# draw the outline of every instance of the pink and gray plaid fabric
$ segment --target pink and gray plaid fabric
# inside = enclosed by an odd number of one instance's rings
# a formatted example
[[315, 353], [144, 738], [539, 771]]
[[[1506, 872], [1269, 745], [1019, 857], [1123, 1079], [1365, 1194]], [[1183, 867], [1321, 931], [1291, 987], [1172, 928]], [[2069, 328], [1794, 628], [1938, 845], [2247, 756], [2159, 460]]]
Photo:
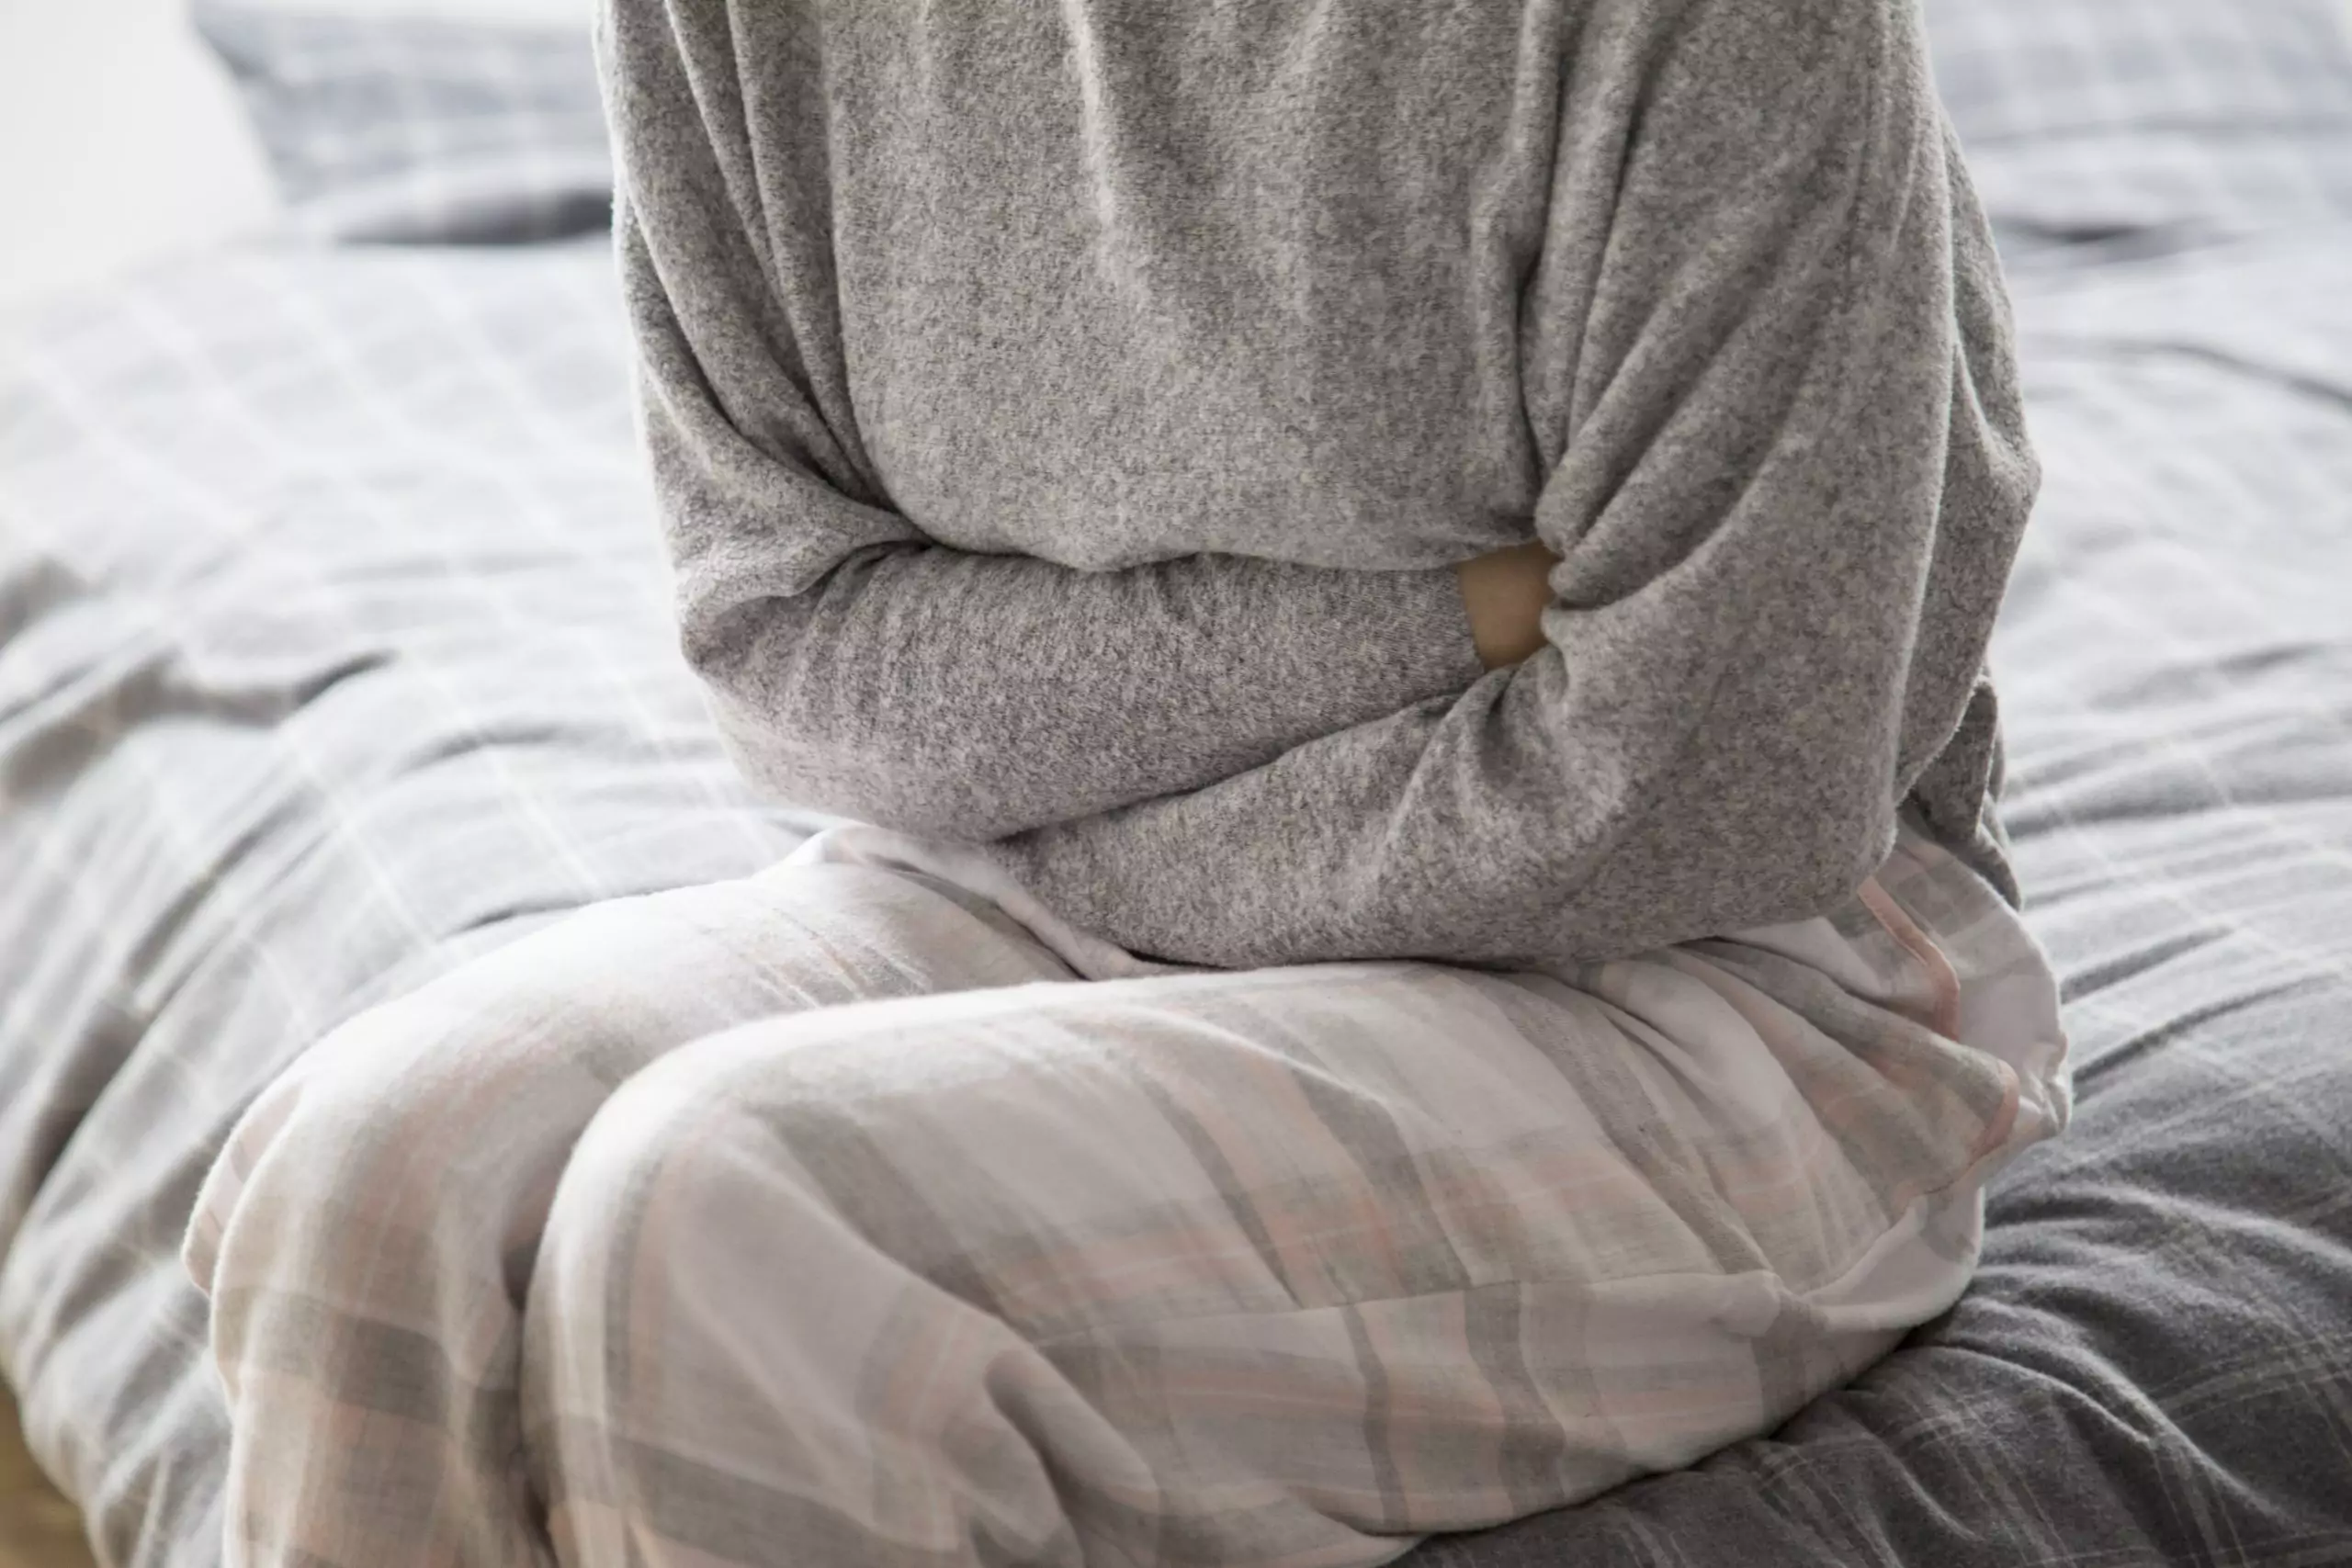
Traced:
[[1377, 1564], [1421, 1539], [1556, 1507], [1770, 1428], [1956, 1300], [1977, 1260], [1984, 1179], [2065, 1122], [2070, 1102], [2054, 977], [2018, 918], [1973, 872], [1908, 830], [1878, 876], [1827, 916], [1554, 975], [1388, 962], [1171, 972], [1091, 943], [954, 850], [847, 825], [757, 876], [599, 905], [345, 1023], [258, 1097], [200, 1193], [187, 1260], [213, 1302], [212, 1348], [231, 1402], [231, 1562], [548, 1563], [630, 1564]]

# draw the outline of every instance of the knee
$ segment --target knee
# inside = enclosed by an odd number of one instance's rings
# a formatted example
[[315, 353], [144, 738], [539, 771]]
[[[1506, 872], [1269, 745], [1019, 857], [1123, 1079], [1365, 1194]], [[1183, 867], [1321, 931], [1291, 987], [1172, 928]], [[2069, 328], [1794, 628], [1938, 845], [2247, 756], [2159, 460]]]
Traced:
[[[571, 1303], [557, 1314], [569, 1323], [586, 1323], [593, 1314], [590, 1302], [615, 1275], [637, 1275], [657, 1286], [690, 1274], [679, 1255], [715, 1235], [748, 1241], [765, 1227], [760, 1221], [738, 1224], [746, 1203], [775, 1211], [792, 1200], [793, 1166], [774, 1148], [759, 1149], [764, 1135], [733, 1081], [741, 1064], [729, 1035], [721, 1035], [681, 1048], [636, 1074], [604, 1100], [572, 1145], [550, 1207], [533, 1294]], [[786, 1022], [773, 1020], [760, 1030], [771, 1035]]]
[[874, 1051], [858, 1008], [782, 1017], [699, 1039], [641, 1070], [605, 1100], [572, 1146], [548, 1213], [529, 1298], [549, 1331], [592, 1354], [605, 1352], [604, 1323], [665, 1324], [672, 1369], [699, 1327], [727, 1339], [741, 1335], [746, 1303], [773, 1318], [789, 1303], [810, 1304], [810, 1280], [828, 1280], [837, 1291], [865, 1271], [911, 1262], [915, 1214], [934, 1213], [917, 1185], [903, 1071]]
[[512, 963], [494, 955], [349, 1018], [304, 1051], [265, 1088], [236, 1122], [202, 1183], [182, 1254], [198, 1286], [212, 1292], [232, 1235], [242, 1265], [266, 1266], [262, 1254], [292, 1249], [317, 1256], [320, 1236], [362, 1237], [476, 1224], [500, 1208], [546, 1197], [571, 1139], [631, 1066], [615, 1031], [631, 1013], [594, 964]]
[[[706, 1038], [646, 1068], [607, 1100], [575, 1145], [557, 1189], [526, 1296], [524, 1398], [526, 1428], [540, 1434], [551, 1495], [600, 1495], [632, 1507], [654, 1506], [628, 1444], [613, 1444], [612, 1434], [691, 1433], [695, 1448], [769, 1454], [807, 1437], [809, 1424], [854, 1429], [877, 1367], [955, 1347], [956, 1356], [925, 1374], [949, 1405], [956, 1387], [975, 1383], [1012, 1332], [959, 1286], [967, 1273], [931, 1194], [905, 1182], [908, 1124], [895, 1113], [889, 1090], [804, 1060], [829, 1056], [834, 1021], [810, 1014]], [[558, 1531], [594, 1523], [557, 1519]]]
[[[560, 1412], [630, 1406], [627, 1427], [659, 1427], [669, 1413], [731, 1409], [744, 1341], [774, 1331], [797, 1303], [843, 1285], [839, 1229], [823, 1212], [822, 1195], [773, 1141], [762, 1116], [744, 1105], [726, 1049], [708, 1041], [684, 1047], [641, 1071], [606, 1100], [573, 1145], [552, 1199], [525, 1298], [526, 1419], [562, 1427]], [[577, 1432], [558, 1444], [565, 1467], [603, 1470], [615, 1457], [580, 1450]]]
[[[769, 1019], [700, 1038], [638, 1073], [606, 1100], [573, 1146], [550, 1210], [529, 1296], [551, 1336], [577, 1338], [582, 1354], [598, 1354], [603, 1322], [653, 1323], [740, 1340], [747, 1302], [767, 1325], [845, 1306], [852, 1282], [915, 1281], [984, 1314], [1025, 1325], [1029, 1303], [965, 1255], [965, 1239], [1035, 1222], [1062, 1175], [1086, 1172], [1104, 1143], [1067, 1125], [1100, 1097], [1085, 1085], [1090, 1062], [1054, 1055], [1053, 1031], [1041, 1042], [1006, 1023], [1023, 1015], [1008, 991], [998, 1004], [944, 996], [877, 1001]], [[976, 1164], [977, 1149], [1002, 1149], [1006, 1166], [1035, 1166], [1026, 1173]]]
[[[606, 1101], [576, 1145], [555, 1198], [525, 1307], [523, 1404], [531, 1456], [560, 1558], [568, 1562], [635, 1562], [628, 1537], [639, 1520], [672, 1542], [759, 1540], [796, 1528], [836, 1529], [850, 1500], [829, 1494], [844, 1442], [872, 1455], [897, 1495], [907, 1466], [938, 1466], [921, 1482], [941, 1495], [989, 1493], [1010, 1511], [1058, 1518], [1059, 1500], [1033, 1439], [1047, 1409], [1067, 1417], [1074, 1394], [1007, 1312], [989, 1255], [1014, 1237], [986, 1192], [958, 1207], [958, 1189], [984, 1188], [939, 1128], [1004, 1089], [968, 1057], [956, 1069], [956, 1026], [936, 1007], [884, 1003], [781, 1020], [705, 1038], [647, 1068]], [[743, 1483], [675, 1463], [675, 1454], [758, 1455], [758, 1479]], [[953, 1488], [940, 1487], [938, 1472], [960, 1468]]]

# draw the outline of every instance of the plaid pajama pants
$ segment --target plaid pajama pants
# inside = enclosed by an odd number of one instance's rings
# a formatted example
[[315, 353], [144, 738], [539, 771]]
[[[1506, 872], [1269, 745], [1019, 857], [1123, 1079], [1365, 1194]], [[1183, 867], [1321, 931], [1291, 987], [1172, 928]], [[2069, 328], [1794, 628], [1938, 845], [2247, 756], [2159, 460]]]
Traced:
[[209, 1175], [187, 1243], [233, 1419], [226, 1557], [241, 1563], [786, 1565], [1379, 1564], [1421, 1539], [1563, 1505], [1770, 1427], [1955, 1300], [1976, 1262], [1984, 1177], [2066, 1121], [2070, 1095], [2052, 972], [2016, 915], [1968, 869], [1912, 830], [1849, 904], [1819, 918], [1554, 974], [1382, 960], [1232, 972], [1150, 964], [1070, 929], [956, 849], [849, 825], [756, 877], [596, 905], [352, 1020], [307, 1053], [250, 1108]]

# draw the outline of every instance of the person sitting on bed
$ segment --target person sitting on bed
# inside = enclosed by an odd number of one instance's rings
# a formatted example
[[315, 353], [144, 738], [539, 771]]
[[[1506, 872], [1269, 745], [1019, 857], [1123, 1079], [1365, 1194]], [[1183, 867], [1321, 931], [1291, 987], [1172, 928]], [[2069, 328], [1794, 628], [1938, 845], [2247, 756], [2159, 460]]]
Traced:
[[1992, 242], [1932, 87], [1911, 0], [1576, 0], [889, 5], [845, 0], [604, 0], [595, 34], [618, 161], [614, 236], [683, 640], [732, 758], [764, 790], [843, 818], [759, 876], [597, 905], [350, 1020], [254, 1103], [209, 1176], [187, 1241], [232, 1422], [227, 1559], [269, 1564], [1295, 1564], [1370, 1568], [1424, 1540], [1569, 1504], [1770, 1428], [1956, 1300], [1976, 1259], [1986, 1176], [2069, 1114], [2052, 977], [2021, 923], [1996, 809], [2001, 753], [1983, 652], [2036, 486]]

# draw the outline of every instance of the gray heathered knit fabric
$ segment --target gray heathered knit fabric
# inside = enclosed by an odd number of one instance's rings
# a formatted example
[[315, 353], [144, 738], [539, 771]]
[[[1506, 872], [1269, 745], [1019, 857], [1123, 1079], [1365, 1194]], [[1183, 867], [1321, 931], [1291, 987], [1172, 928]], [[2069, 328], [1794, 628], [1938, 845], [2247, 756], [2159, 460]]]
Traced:
[[[597, 28], [617, 154], [616, 249], [643, 368], [643, 417], [688, 655], [744, 771], [791, 801], [917, 832], [975, 841], [1073, 921], [1147, 955], [1223, 966], [1398, 955], [1500, 964], [1555, 964], [1813, 913], [1855, 886], [1887, 850], [1903, 797], [2015, 897], [1989, 802], [1999, 750], [1984, 648], [2035, 487], [1996, 258], [1930, 82], [1913, 0], [605, 0]], [[1482, 671], [1449, 564], [1534, 536], [1560, 553], [1545, 649], [1514, 669]]]

